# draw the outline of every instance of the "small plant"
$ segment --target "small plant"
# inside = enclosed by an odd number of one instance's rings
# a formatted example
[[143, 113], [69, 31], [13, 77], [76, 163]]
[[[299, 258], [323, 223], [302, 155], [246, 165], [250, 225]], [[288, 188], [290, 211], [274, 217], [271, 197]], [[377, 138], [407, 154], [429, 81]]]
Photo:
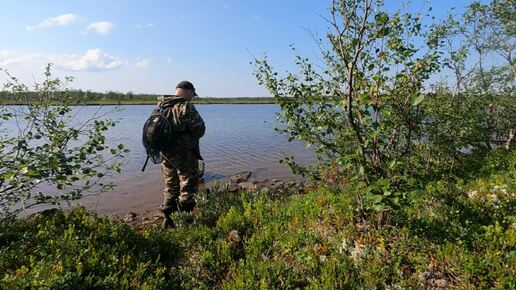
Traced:
[[20, 83], [6, 71], [2, 70], [9, 78], [3, 89], [9, 91], [11, 97], [21, 105], [1, 106], [0, 111], [0, 122], [2, 123], [0, 139], [0, 219], [11, 217], [23, 210], [41, 204], [55, 204], [81, 198], [84, 194], [107, 190], [115, 185], [110, 182], [103, 183], [105, 177], [120, 171], [121, 159], [126, 151], [123, 144], [113, 146], [106, 144], [105, 132], [111, 127], [115, 126], [116, 121], [104, 118], [110, 112], [102, 112], [101, 108], [94, 114], [85, 118], [79, 115], [82, 107], [69, 105], [80, 103], [80, 99], [71, 99], [65, 86], [73, 79], [69, 77], [62, 80], [51, 75], [51, 65], [47, 65], [43, 82], [34, 86], [34, 92], [29, 91], [28, 87]]

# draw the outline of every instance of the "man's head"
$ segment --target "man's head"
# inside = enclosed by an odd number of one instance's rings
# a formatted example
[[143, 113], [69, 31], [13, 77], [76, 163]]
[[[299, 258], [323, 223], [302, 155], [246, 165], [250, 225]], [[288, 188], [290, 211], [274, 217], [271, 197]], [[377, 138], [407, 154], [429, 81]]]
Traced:
[[180, 96], [188, 100], [190, 100], [195, 96], [197, 96], [195, 89], [192, 83], [188, 81], [184, 80], [186, 81], [181, 81], [176, 87], [175, 95]]

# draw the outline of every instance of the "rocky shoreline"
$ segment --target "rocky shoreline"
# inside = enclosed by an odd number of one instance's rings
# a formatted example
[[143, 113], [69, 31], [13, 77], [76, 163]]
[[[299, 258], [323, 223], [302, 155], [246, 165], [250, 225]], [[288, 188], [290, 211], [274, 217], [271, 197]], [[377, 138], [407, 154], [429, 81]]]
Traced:
[[[276, 179], [265, 179], [251, 178], [252, 172], [250, 171], [243, 171], [234, 174], [227, 178], [226, 182], [221, 183], [223, 190], [227, 192], [236, 194], [243, 191], [249, 192], [258, 190], [265, 190], [274, 196], [283, 196], [289, 194], [304, 194], [306, 189], [304, 182], [291, 180], [287, 181]], [[146, 229], [155, 225], [161, 224], [163, 217], [159, 209], [154, 209], [156, 210], [137, 212], [130, 212], [124, 215], [115, 215], [114, 218], [131, 225], [140, 230]], [[210, 188], [203, 189], [201, 185], [201, 190], [210, 190]]]

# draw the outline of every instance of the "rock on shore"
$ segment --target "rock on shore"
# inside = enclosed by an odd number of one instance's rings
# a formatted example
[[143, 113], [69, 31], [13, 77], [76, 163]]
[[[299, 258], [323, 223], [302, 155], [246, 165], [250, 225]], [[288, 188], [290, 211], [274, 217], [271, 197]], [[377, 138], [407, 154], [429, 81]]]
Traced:
[[[295, 181], [285, 181], [277, 179], [261, 179], [251, 178], [252, 172], [248, 171], [243, 171], [234, 174], [227, 178], [227, 182], [223, 184], [223, 189], [235, 194], [241, 191], [245, 191], [250, 192], [256, 190], [266, 190], [272, 195], [279, 196], [295, 194], [303, 194], [305, 191], [305, 186], [303, 182]], [[162, 215], [160, 211], [158, 209], [150, 211], [138, 213], [134, 212], [130, 212], [122, 216], [115, 217], [118, 219], [134, 226], [140, 229], [147, 228], [152, 225], [161, 223]]]

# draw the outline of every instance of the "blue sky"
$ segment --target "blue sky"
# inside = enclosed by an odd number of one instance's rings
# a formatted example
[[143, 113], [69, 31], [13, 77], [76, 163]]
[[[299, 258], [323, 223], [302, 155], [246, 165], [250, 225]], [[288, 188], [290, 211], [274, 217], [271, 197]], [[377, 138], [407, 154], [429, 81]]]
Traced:
[[[294, 56], [289, 47], [293, 43], [302, 55], [313, 58], [317, 53], [317, 49], [308, 30], [324, 35], [327, 25], [320, 15], [328, 15], [327, 8], [332, 1], [301, 0], [251, 1], [238, 0], [144, 1], [51, 1], [19, 1], [9, 0], [2, 1], [0, 23], [0, 67], [6, 69], [22, 81], [29, 84], [40, 79], [44, 63], [53, 62], [56, 76], [70, 75], [75, 77], [72, 88], [104, 92], [110, 90], [124, 92], [169, 94], [180, 80], [187, 79], [193, 82], [201, 96], [218, 97], [237, 97], [268, 96], [266, 90], [258, 85], [252, 74], [253, 66], [249, 63], [254, 57], [267, 53], [273, 66], [281, 71], [293, 69]], [[460, 9], [472, 1], [467, 0], [435, 1], [413, 0], [413, 6], [418, 10], [422, 5], [433, 6], [432, 15], [443, 18], [452, 6]], [[398, 8], [402, 2], [386, 0], [388, 9]]]

